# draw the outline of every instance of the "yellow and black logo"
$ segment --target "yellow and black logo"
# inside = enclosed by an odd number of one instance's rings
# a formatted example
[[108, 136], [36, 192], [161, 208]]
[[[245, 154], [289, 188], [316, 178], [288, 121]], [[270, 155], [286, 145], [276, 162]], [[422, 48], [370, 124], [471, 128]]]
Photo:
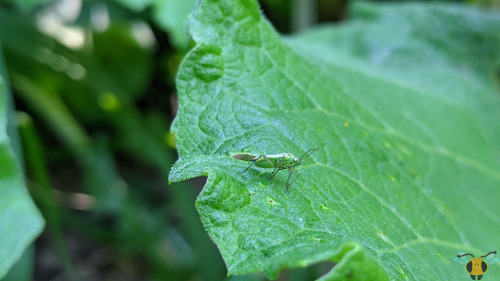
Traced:
[[[485, 255], [478, 258], [475, 258], [472, 254], [459, 251], [454, 259], [454, 261], [460, 264], [465, 264], [466, 271], [471, 275], [471, 279], [476, 280], [476, 276], [478, 277], [478, 281], [482, 279], [483, 275], [488, 269], [488, 264], [494, 264], [500, 261], [496, 255], [496, 251], [491, 252]], [[468, 256], [473, 258], [466, 257]]]

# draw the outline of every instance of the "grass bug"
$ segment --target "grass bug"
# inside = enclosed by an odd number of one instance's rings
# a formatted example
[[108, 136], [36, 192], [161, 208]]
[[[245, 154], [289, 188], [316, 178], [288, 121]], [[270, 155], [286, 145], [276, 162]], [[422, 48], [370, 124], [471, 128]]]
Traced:
[[[266, 155], [261, 155], [247, 160], [240, 157], [232, 157], [239, 159], [252, 162], [244, 171], [240, 173], [244, 173], [254, 165], [261, 168], [272, 168], [274, 169], [270, 176], [268, 180], [270, 180], [281, 170], [288, 170], [289, 173], [286, 186], [286, 191], [288, 192], [290, 188], [300, 175], [296, 170], [295, 172], [295, 167], [299, 166], [303, 160], [304, 160], [308, 157], [313, 153], [325, 145], [325, 143], [316, 148], [311, 149], [306, 152], [299, 158], [290, 153], [285, 153]], [[291, 183], [289, 183], [293, 172], [296, 176]]]

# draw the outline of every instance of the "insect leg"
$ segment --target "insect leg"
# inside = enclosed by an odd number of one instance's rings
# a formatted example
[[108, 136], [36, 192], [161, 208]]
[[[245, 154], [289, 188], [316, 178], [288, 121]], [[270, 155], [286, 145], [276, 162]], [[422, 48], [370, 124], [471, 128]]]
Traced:
[[278, 167], [275, 167], [273, 171], [268, 179], [269, 180], [271, 180], [279, 170]]
[[[281, 167], [283, 163], [283, 159], [281, 159], [283, 158], [279, 159], [277, 165], [276, 163], [275, 167], [268, 180], [271, 180], [276, 174], [280, 169], [280, 167]], [[269, 161], [271, 162], [270, 159]]]
[[263, 158], [267, 161], [272, 165], [275, 165], [275, 167], [275, 168], [281, 166], [282, 160], [284, 159], [280, 159], [281, 161], [279, 165], [276, 165], [266, 156], [265, 155], [261, 155], [259, 158], [259, 159], [262, 158]]
[[249, 168], [255, 164], [255, 162], [253, 162], [244, 170], [239, 172], [242, 173], [246, 172]]
[[240, 172], [240, 173], [244, 173], [245, 172], [251, 167], [260, 159], [263, 157], [264, 157], [266, 156], [262, 155], [260, 156], [254, 160], [251, 160], [252, 162], [246, 169]]
[[[289, 174], [287, 182], [286, 188], [287, 194], [289, 191], [289, 189], [297, 179], [298, 178], [300, 174], [292, 167], [292, 168], [287, 169], [289, 170]], [[291, 176], [292, 172], [296, 174], [296, 176], [293, 180], [292, 183], [289, 183]]]

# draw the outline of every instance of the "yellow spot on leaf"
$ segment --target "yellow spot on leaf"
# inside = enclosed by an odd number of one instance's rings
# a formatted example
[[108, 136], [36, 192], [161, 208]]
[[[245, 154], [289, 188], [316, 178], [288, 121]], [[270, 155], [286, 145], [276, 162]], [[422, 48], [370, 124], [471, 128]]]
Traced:
[[271, 198], [268, 197], [267, 200], [268, 204], [269, 204], [273, 206], [277, 204], [277, 202]]

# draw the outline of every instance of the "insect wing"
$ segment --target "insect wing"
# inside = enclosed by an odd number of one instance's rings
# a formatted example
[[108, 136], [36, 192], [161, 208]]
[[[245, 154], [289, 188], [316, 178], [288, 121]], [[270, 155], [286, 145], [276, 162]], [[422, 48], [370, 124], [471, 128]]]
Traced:
[[498, 263], [500, 260], [496, 255], [497, 254], [491, 254], [489, 255], [483, 259], [486, 263], [490, 265], [493, 264]]
[[457, 256], [455, 256], [454, 260], [456, 263], [463, 264], [467, 264], [470, 259], [468, 256], [457, 257], [460, 256], [465, 254], [465, 253], [461, 251], [459, 251], [458, 253], [457, 251]]
[[251, 161], [257, 158], [258, 158], [258, 156], [247, 153], [238, 153], [240, 154], [235, 154], [231, 156], [233, 158], [244, 161]]

